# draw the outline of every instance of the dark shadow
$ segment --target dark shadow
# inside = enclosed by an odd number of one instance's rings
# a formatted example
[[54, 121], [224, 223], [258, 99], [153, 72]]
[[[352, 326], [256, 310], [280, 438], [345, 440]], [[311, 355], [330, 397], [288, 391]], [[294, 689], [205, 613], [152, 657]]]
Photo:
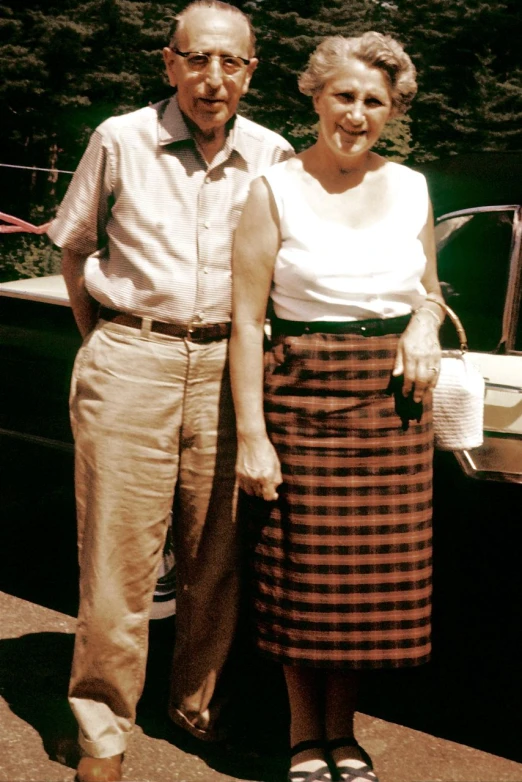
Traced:
[[223, 721], [227, 730], [227, 740], [214, 744], [200, 741], [173, 725], [167, 716], [172, 652], [175, 636], [175, 617], [150, 622], [150, 644], [145, 688], [138, 707], [137, 722], [148, 736], [168, 741], [183, 751], [199, 756], [213, 769], [236, 778], [257, 780], [261, 782], [280, 782], [286, 778], [288, 759], [288, 709], [281, 669], [260, 658], [250, 644], [247, 629], [242, 629], [238, 634], [236, 645], [222, 678], [223, 686], [230, 698], [228, 706], [223, 713]]
[[78, 602], [78, 575], [72, 453], [58, 451], [38, 445], [10, 439], [4, 442], [0, 454], [0, 478], [2, 489], [0, 528], [0, 590], [37, 604], [74, 616], [76, 615]]
[[522, 746], [520, 739], [522, 728], [522, 615], [520, 609], [522, 594], [522, 570], [520, 566], [520, 552], [522, 548], [522, 526], [520, 522], [520, 486], [474, 481], [463, 476], [452, 454], [437, 453], [435, 463], [433, 647], [432, 663], [419, 669], [375, 673], [367, 678], [360, 704], [360, 711], [522, 763]]
[[0, 640], [0, 691], [13, 713], [33, 727], [41, 737], [45, 750], [51, 759], [73, 767], [77, 766], [77, 726], [67, 701], [67, 689], [73, 649], [73, 635], [55, 632], [29, 633], [18, 638]]
[[[229, 718], [230, 740], [223, 744], [215, 745], [206, 744], [175, 728], [167, 718], [168, 678], [170, 674], [170, 661], [174, 630], [174, 620], [162, 620], [150, 624], [150, 649], [145, 690], [139, 704], [137, 721], [147, 736], [168, 741], [181, 750], [200, 757], [213, 769], [237, 778], [258, 780], [264, 782], [281, 782], [286, 772], [286, 744], [287, 728], [283, 725], [286, 714], [282, 683], [278, 681], [278, 672], [254, 661], [249, 664], [251, 675], [235, 682], [243, 697], [234, 700], [235, 715]], [[12, 712], [36, 730], [50, 759], [75, 768], [78, 762], [77, 725], [66, 698], [73, 650], [73, 634], [42, 632], [0, 641], [0, 691]]]

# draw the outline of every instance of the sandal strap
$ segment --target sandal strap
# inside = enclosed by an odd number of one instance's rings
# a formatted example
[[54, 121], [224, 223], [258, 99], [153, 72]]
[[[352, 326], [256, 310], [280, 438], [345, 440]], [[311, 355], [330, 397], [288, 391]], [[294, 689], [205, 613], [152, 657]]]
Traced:
[[325, 750], [325, 742], [321, 739], [310, 739], [301, 741], [296, 744], [291, 748], [290, 753], [292, 757], [300, 753], [309, 749], [318, 749]]
[[[288, 776], [288, 782], [332, 782], [330, 770], [326, 763], [314, 771], [299, 770], [289, 771]], [[325, 749], [325, 743], [323, 739], [311, 739], [300, 741], [291, 748], [291, 757], [310, 749], [318, 749], [323, 752]]]
[[357, 768], [340, 764], [342, 765], [337, 766], [337, 771], [339, 775], [340, 782], [352, 782], [356, 780], [359, 782], [359, 779], [367, 780], [367, 782], [378, 782], [378, 779], [375, 773], [371, 767], [366, 765]]
[[332, 782], [332, 778], [330, 772], [329, 767], [325, 765], [318, 768], [316, 771], [310, 772], [303, 770], [290, 771], [288, 774], [288, 782]]
[[343, 747], [352, 747], [357, 748], [360, 753], [363, 760], [367, 765], [370, 771], [373, 771], [373, 763], [371, 758], [364, 748], [357, 741], [354, 736], [347, 736], [345, 737], [340, 737], [326, 742], [327, 751], [330, 753], [336, 749]]

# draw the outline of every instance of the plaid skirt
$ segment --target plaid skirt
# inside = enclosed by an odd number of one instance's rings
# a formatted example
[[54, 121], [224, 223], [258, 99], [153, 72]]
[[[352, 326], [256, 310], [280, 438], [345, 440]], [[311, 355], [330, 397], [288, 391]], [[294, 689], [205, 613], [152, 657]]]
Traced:
[[253, 574], [253, 596], [256, 642], [261, 651], [279, 662], [317, 667], [362, 669], [411, 666], [426, 662], [430, 657], [432, 468], [433, 448], [431, 397], [422, 406], [406, 401], [391, 379], [398, 339], [397, 335], [367, 337], [351, 334], [307, 334], [296, 337], [281, 337], [266, 354], [265, 407], [268, 431], [282, 464], [283, 481], [278, 502], [266, 503], [261, 500], [251, 502]]

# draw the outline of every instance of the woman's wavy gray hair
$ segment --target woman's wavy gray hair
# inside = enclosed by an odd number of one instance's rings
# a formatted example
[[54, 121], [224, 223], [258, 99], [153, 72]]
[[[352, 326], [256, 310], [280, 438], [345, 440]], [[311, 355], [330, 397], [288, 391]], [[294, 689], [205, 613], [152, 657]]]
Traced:
[[334, 76], [336, 71], [344, 66], [347, 59], [354, 57], [372, 67], [381, 69], [388, 77], [391, 89], [392, 109], [395, 116], [407, 111], [417, 91], [416, 69], [400, 43], [390, 36], [373, 31], [369, 31], [357, 37], [330, 36], [324, 39], [310, 56], [306, 70], [301, 74], [298, 81], [299, 89], [303, 94], [312, 96], [321, 92], [328, 80]]

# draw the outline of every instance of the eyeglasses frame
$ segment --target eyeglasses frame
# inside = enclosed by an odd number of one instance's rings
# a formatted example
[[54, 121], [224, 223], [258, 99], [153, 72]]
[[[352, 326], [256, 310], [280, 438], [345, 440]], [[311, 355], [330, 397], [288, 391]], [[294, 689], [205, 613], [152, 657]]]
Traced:
[[184, 58], [187, 58], [192, 55], [202, 55], [209, 58], [209, 62], [206, 67], [210, 64], [212, 57], [217, 57], [221, 60], [222, 57], [230, 57], [241, 61], [241, 62], [246, 68], [251, 64], [252, 58], [247, 59], [236, 55], [229, 54], [221, 55], [213, 54], [209, 52], [193, 51], [184, 52], [180, 50], [176, 47], [168, 47], [176, 54]]

